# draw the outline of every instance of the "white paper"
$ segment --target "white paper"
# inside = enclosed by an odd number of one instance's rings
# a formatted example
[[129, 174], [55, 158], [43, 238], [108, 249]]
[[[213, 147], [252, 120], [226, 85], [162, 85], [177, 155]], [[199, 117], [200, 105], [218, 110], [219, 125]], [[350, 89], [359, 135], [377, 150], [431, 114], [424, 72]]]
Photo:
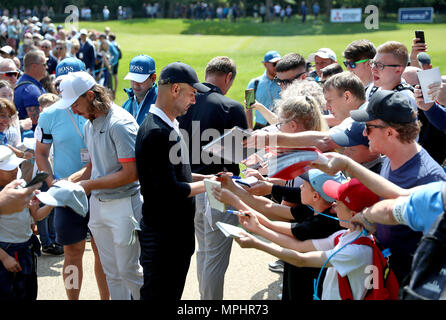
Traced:
[[258, 179], [256, 177], [252, 176], [249, 177], [240, 179], [235, 179], [234, 181], [242, 185], [246, 185], [249, 186], [249, 187], [258, 182]]
[[423, 94], [425, 104], [426, 103], [430, 103], [434, 102], [434, 99], [429, 95], [428, 94], [429, 89], [428, 86], [434, 83], [441, 83], [441, 75], [440, 70], [437, 66], [436, 68], [425, 70], [418, 71], [417, 74], [422, 92]]
[[242, 237], [241, 234], [244, 230], [241, 228], [240, 227], [225, 223], [219, 221], [219, 222], [216, 223], [217, 227], [221, 230], [226, 237], [238, 238]]
[[221, 186], [221, 182], [207, 179], [204, 179], [205, 189], [206, 187], [206, 193], [209, 201], [210, 207], [217, 210], [224, 213], [225, 209], [226, 211], [225, 204], [217, 200], [213, 195], [212, 190], [212, 186]]
[[253, 148], [247, 148], [243, 147], [243, 139], [251, 136], [251, 132], [247, 130], [242, 129], [238, 127], [235, 127], [230, 130], [224, 130], [227, 132], [225, 134], [202, 147], [202, 151], [208, 153], [212, 153], [214, 157], [221, 158], [224, 164], [237, 164], [248, 157], [257, 151]]

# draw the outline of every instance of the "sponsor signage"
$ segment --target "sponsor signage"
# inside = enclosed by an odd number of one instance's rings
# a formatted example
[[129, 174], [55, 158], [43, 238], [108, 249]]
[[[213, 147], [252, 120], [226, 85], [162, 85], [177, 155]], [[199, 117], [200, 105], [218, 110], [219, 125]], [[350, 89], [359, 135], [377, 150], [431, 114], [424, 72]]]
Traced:
[[433, 21], [433, 7], [422, 7], [418, 8], [399, 8], [398, 13], [398, 22], [401, 23], [432, 23]]
[[362, 9], [360, 8], [350, 8], [348, 9], [331, 9], [331, 22], [341, 23], [352, 22], [361, 22], [362, 18]]

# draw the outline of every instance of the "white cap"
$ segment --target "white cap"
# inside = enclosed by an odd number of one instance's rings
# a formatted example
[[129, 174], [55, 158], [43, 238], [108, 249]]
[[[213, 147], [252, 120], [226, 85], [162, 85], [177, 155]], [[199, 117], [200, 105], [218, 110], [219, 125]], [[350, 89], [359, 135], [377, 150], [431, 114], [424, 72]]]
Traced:
[[53, 184], [53, 186], [46, 192], [41, 192], [35, 195], [42, 203], [53, 206], [57, 207], [61, 206], [65, 206], [69, 207], [77, 213], [83, 217], [85, 217], [88, 211], [88, 202], [87, 197], [83, 188], [81, 185], [65, 180], [60, 180]]
[[84, 71], [79, 71], [70, 73], [64, 76], [59, 86], [59, 91], [62, 97], [62, 98], [51, 106], [51, 107], [59, 109], [66, 109], [70, 107], [79, 97], [92, 88], [96, 83], [93, 77], [88, 73]]
[[36, 151], [36, 138], [32, 138], [24, 137], [23, 141], [23, 145], [28, 149]]
[[15, 169], [26, 159], [20, 158], [18, 158], [12, 150], [8, 147], [4, 145], [0, 145], [0, 170], [10, 171]]
[[334, 51], [328, 48], [321, 48], [315, 53], [313, 53], [309, 56], [308, 61], [311, 62], [315, 62], [315, 56], [317, 56], [321, 58], [326, 59], [328, 58], [334, 60], [332, 61], [337, 61], [337, 59], [336, 55]]
[[88, 31], [85, 29], [81, 29], [80, 32], [81, 36], [83, 34], [88, 35]]

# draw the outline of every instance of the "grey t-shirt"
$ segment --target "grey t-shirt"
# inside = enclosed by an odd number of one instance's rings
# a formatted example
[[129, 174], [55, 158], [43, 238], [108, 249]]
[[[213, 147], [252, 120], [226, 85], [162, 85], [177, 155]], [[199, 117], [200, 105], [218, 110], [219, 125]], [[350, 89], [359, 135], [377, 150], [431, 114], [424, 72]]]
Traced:
[[25, 208], [23, 211], [11, 214], [4, 214], [0, 215], [0, 242], [13, 243], [22, 243], [28, 241], [32, 234], [32, 231], [30, 226], [31, 224], [29, 209]]
[[[121, 163], [136, 161], [135, 154], [135, 144], [137, 133], [139, 127], [136, 121], [131, 114], [122, 108], [114, 104], [107, 115], [102, 116], [92, 121], [86, 121], [84, 128], [84, 137], [88, 150], [92, 164], [92, 169], [91, 178], [92, 180], [115, 173], [122, 169]], [[101, 200], [121, 199], [135, 194], [139, 189], [139, 182], [137, 181], [112, 189], [103, 189], [93, 190], [92, 194]]]

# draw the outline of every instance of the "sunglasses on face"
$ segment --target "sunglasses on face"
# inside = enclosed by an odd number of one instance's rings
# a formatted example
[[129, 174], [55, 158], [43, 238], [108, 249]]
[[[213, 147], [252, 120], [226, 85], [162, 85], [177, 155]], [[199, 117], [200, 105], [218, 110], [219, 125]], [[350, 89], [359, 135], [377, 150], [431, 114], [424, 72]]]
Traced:
[[378, 125], [366, 124], [365, 127], [365, 131], [367, 135], [369, 135], [370, 129], [371, 128], [378, 128], [383, 129], [381, 128], [386, 128], [387, 126]]
[[19, 73], [16, 71], [6, 71], [8, 72], [3, 72], [2, 75], [8, 77], [13, 77], [17, 78]]
[[277, 75], [274, 79], [274, 80], [279, 86], [284, 85], [282, 86], [287, 86], [289, 85], [295, 80], [301, 77], [301, 76], [307, 72], [304, 71], [295, 76], [294, 78], [290, 79], [284, 79], [282, 80], [277, 78]]
[[350, 62], [346, 60], [344, 61], [343, 62], [345, 66], [345, 67], [349, 67], [353, 69], [355, 69], [357, 64], [363, 63], [368, 61], [371, 59], [365, 59], [357, 61], [353, 62]]

